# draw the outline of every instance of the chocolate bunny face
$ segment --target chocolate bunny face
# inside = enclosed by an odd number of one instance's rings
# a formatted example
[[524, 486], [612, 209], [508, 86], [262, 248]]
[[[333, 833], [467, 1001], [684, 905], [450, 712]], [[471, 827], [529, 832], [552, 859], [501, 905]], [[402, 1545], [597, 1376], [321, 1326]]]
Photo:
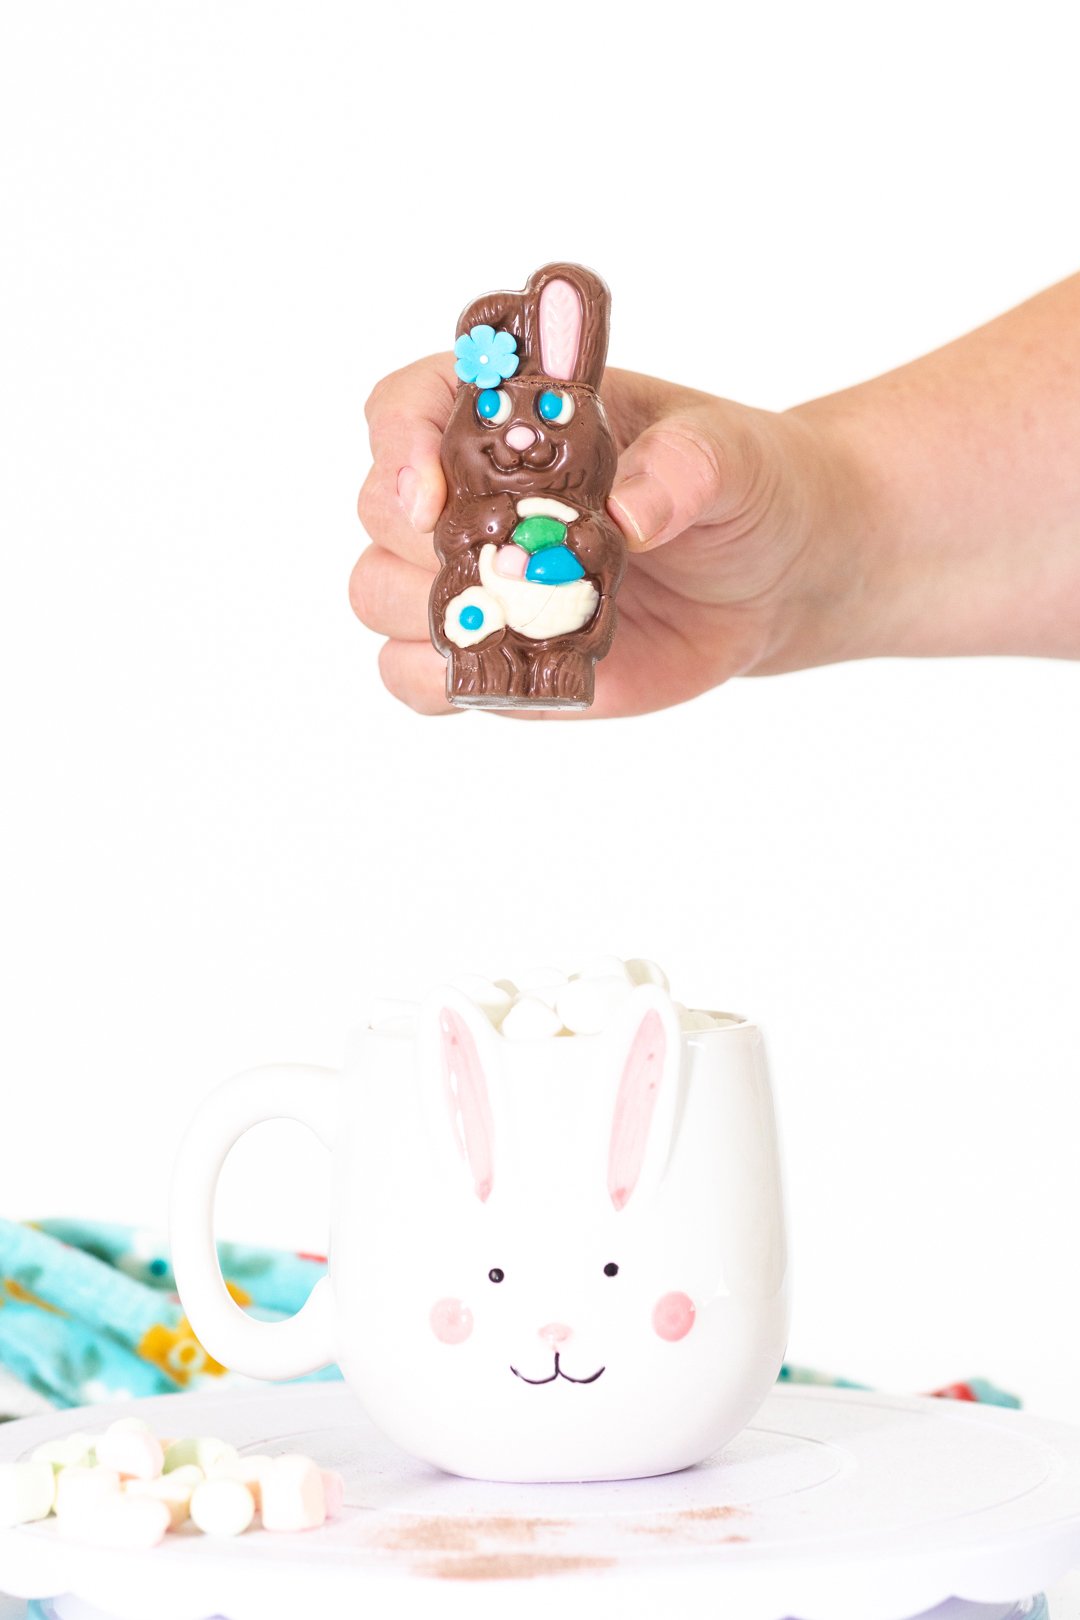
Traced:
[[459, 386], [451, 418], [444, 435], [442, 459], [452, 499], [501, 493], [562, 496], [582, 509], [602, 510], [615, 471], [616, 449], [597, 390], [607, 350], [610, 295], [599, 277], [579, 266], [554, 263], [534, 273], [523, 292], [494, 293], [476, 301], [463, 312], [458, 324], [458, 339], [472, 347], [474, 362], [488, 364], [483, 337], [477, 343], [474, 333], [514, 337], [516, 368], [494, 388], [464, 381]]

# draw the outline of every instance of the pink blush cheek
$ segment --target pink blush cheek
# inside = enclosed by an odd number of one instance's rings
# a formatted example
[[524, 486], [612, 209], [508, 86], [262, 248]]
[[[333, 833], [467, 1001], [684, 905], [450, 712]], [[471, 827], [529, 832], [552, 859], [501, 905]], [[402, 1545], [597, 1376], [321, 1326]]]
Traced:
[[429, 1318], [433, 1333], [443, 1344], [454, 1345], [465, 1342], [473, 1331], [473, 1319], [471, 1311], [457, 1298], [445, 1298], [436, 1302], [431, 1310]]
[[684, 1292], [671, 1292], [663, 1296], [657, 1303], [653, 1312], [652, 1322], [654, 1330], [661, 1339], [672, 1342], [683, 1339], [690, 1331], [694, 1324], [696, 1313], [694, 1303]]

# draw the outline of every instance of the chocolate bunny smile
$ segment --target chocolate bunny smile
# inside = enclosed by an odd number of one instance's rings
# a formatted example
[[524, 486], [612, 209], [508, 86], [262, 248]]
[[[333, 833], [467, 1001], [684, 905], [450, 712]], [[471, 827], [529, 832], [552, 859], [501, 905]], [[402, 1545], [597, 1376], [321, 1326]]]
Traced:
[[[499, 442], [483, 445], [483, 450], [499, 473], [506, 474], [518, 471], [527, 466], [531, 471], [546, 472], [554, 467], [559, 458], [560, 447], [552, 442], [546, 445], [538, 444], [524, 452], [513, 454], [504, 465], [500, 452], [505, 453], [505, 446]], [[536, 453], [545, 447], [549, 452], [545, 458]]]
[[555, 1352], [555, 1364], [553, 1373], [546, 1378], [536, 1379], [528, 1378], [512, 1365], [510, 1370], [520, 1379], [528, 1384], [535, 1386], [550, 1384], [561, 1378], [572, 1383], [580, 1385], [586, 1385], [594, 1383], [605, 1371], [605, 1367], [601, 1367], [598, 1371], [586, 1378], [575, 1378], [563, 1371], [560, 1366], [560, 1352]]

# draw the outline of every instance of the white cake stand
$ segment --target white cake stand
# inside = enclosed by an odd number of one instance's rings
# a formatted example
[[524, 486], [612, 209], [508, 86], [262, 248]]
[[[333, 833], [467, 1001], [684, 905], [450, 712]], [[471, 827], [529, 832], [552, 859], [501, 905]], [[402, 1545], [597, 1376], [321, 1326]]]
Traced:
[[[507, 1486], [456, 1479], [406, 1457], [378, 1435], [343, 1385], [284, 1386], [144, 1400], [138, 1409], [162, 1434], [219, 1434], [247, 1451], [305, 1451], [347, 1477], [346, 1512], [322, 1530], [287, 1536], [254, 1530], [233, 1541], [182, 1532], [151, 1552], [117, 1554], [64, 1542], [54, 1521], [0, 1532], [0, 1590], [22, 1598], [53, 1599], [60, 1616], [86, 1615], [86, 1605], [122, 1620], [284, 1620], [365, 1610], [386, 1620], [415, 1612], [419, 1598], [433, 1600], [443, 1618], [550, 1617], [553, 1605], [590, 1602], [624, 1620], [651, 1620], [668, 1608], [757, 1620], [904, 1620], [945, 1603], [941, 1616], [991, 1620], [1042, 1610], [1022, 1603], [1080, 1563], [1080, 1430], [1008, 1411], [943, 1401], [811, 1388], [776, 1388], [751, 1427], [713, 1460], [678, 1475], [611, 1484]], [[89, 1409], [24, 1420], [0, 1428], [0, 1460], [16, 1460], [48, 1436], [102, 1426], [125, 1408]]]

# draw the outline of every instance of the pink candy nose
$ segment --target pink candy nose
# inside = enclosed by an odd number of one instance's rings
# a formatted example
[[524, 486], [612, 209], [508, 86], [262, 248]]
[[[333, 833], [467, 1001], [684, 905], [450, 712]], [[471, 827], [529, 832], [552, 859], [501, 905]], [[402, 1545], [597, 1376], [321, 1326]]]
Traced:
[[523, 425], [518, 425], [509, 429], [504, 436], [506, 444], [511, 448], [519, 451], [523, 451], [530, 447], [538, 436], [533, 429]]
[[545, 1325], [539, 1331], [539, 1337], [550, 1345], [555, 1345], [563, 1343], [571, 1337], [571, 1328], [565, 1324], [556, 1322]]

